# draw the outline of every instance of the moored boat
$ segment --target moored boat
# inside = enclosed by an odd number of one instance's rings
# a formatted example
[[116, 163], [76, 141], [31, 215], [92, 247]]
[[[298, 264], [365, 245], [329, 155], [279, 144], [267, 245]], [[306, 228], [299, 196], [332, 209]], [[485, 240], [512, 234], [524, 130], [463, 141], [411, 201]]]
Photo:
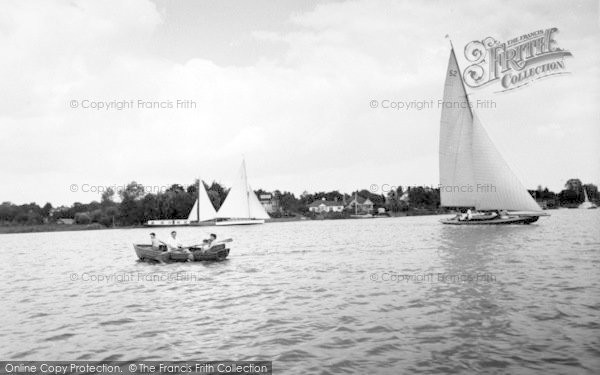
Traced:
[[230, 220], [218, 221], [214, 225], [221, 226], [242, 225], [263, 224], [265, 223], [265, 220], [261, 219], [228, 219]]
[[[159, 250], [153, 249], [151, 245], [147, 244], [134, 244], [134, 249], [139, 259], [143, 261], [156, 261], [165, 263], [174, 262], [186, 262], [188, 259], [188, 255], [183, 252], [168, 252], [162, 249]], [[224, 260], [228, 257], [230, 250], [225, 244], [219, 244], [206, 251], [196, 247], [190, 247], [189, 249], [193, 255], [194, 261], [220, 261]]]

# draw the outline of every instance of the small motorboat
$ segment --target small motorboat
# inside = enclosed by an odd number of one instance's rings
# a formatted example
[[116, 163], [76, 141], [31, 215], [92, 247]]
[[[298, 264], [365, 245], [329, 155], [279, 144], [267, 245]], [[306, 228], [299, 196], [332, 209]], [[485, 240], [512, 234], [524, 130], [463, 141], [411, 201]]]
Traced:
[[[151, 245], [147, 244], [133, 244], [136, 254], [141, 261], [156, 261], [165, 263], [174, 262], [185, 262], [189, 259], [187, 253], [181, 252], [167, 252], [165, 247], [161, 246], [160, 250], [153, 249]], [[194, 261], [223, 261], [228, 257], [230, 250], [225, 244], [214, 245], [210, 250], [204, 251], [198, 247], [191, 247], [188, 249], [192, 252]]]

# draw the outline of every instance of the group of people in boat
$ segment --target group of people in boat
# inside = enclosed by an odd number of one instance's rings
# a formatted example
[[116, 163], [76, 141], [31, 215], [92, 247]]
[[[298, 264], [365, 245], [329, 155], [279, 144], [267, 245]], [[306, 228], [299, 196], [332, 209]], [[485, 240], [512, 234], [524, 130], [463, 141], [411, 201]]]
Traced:
[[160, 250], [170, 252], [178, 252], [187, 254], [189, 259], [193, 261], [194, 257], [189, 248], [193, 247], [195, 251], [198, 250], [206, 252], [216, 245], [217, 234], [211, 233], [209, 238], [203, 240], [202, 244], [190, 246], [184, 246], [181, 241], [177, 237], [177, 232], [173, 230], [165, 241], [158, 239], [155, 233], [150, 233], [150, 237], [153, 250]]
[[[509, 218], [509, 213], [505, 210], [497, 210], [494, 212], [490, 212], [483, 216], [476, 219], [480, 220], [503, 219]], [[460, 212], [456, 215], [456, 219], [460, 221], [469, 221], [474, 219], [471, 209], [469, 209], [465, 212]]]

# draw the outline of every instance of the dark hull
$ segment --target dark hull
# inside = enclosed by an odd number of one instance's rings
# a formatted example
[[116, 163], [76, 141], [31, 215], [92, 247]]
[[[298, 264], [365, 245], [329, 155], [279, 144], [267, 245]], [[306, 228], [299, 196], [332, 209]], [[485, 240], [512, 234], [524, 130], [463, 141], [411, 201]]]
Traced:
[[529, 224], [537, 221], [540, 216], [518, 216], [514, 217], [491, 219], [483, 219], [461, 220], [454, 218], [441, 220], [442, 224], [455, 225], [499, 225], [522, 224]]
[[[134, 247], [136, 254], [140, 260], [147, 261], [156, 261], [165, 263], [174, 262], [184, 262], [188, 261], [188, 257], [187, 253], [168, 252], [160, 250], [156, 250], [152, 249], [151, 245], [146, 245], [134, 244]], [[194, 254], [194, 261], [220, 261], [224, 260], [228, 257], [230, 250], [223, 245], [218, 245], [203, 253], [199, 248], [192, 248], [188, 249]]]

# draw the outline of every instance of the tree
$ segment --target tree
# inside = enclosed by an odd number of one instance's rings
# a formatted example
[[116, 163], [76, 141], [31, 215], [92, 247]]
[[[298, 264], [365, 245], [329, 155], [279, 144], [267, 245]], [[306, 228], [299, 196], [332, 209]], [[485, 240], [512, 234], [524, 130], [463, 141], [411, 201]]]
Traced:
[[399, 198], [400, 198], [396, 190], [390, 190], [388, 193], [386, 205], [388, 210], [392, 212], [397, 212], [401, 211], [402, 207], [402, 203]]
[[165, 191], [167, 192], [174, 192], [176, 193], [185, 192], [185, 190], [182, 185], [176, 184], [174, 184]]
[[122, 199], [120, 206], [120, 210], [119, 221], [125, 225], [135, 225], [143, 223], [144, 217], [142, 207], [140, 200], [144, 195], [145, 191], [144, 186], [133, 181], [126, 186], [126, 188], [119, 192]]
[[[192, 195], [193, 196], [197, 196], [198, 184], [199, 180], [197, 178], [194, 182], [194, 184], [188, 186], [186, 190], [188, 194]], [[204, 184], [205, 190], [206, 188], [206, 184]]]
[[215, 209], [218, 210], [222, 204], [226, 197], [228, 192], [219, 182], [213, 181], [209, 187], [208, 186], [207, 192]]
[[418, 187], [414, 187], [408, 190], [409, 202], [412, 207], [424, 208], [433, 209], [437, 209], [440, 204], [440, 200], [439, 189], [435, 189], [427, 188], [420, 186]]
[[75, 222], [78, 224], [87, 224], [91, 223], [91, 219], [89, 215], [86, 213], [77, 213], [75, 216]]
[[581, 191], [582, 184], [580, 179], [576, 179], [572, 178], [573, 179], [569, 179], [565, 184], [565, 189], [574, 191], [578, 193]]
[[294, 194], [286, 191], [280, 194], [279, 191], [276, 191], [276, 197], [279, 201], [280, 206], [284, 212], [291, 212], [293, 213], [300, 212], [300, 201], [296, 198]]
[[25, 224], [29, 221], [29, 217], [27, 213], [23, 212], [20, 212], [15, 216], [14, 221], [15, 222], [19, 224]]
[[125, 189], [121, 190], [119, 193], [121, 197], [122, 200], [129, 199], [133, 200], [137, 200], [143, 197], [145, 193], [144, 185], [140, 184], [139, 184], [134, 181], [133, 181], [127, 185]]
[[10, 202], [3, 202], [0, 206], [0, 223], [9, 223], [14, 221], [18, 211], [16, 206]]
[[113, 189], [109, 187], [102, 193], [101, 198], [101, 206], [106, 207], [114, 205], [114, 197], [115, 193]]
[[42, 215], [44, 218], [48, 218], [50, 216], [50, 212], [51, 214], [53, 208], [51, 203], [47, 202], [42, 208]]
[[561, 205], [567, 206], [571, 206], [576, 205], [580, 203], [579, 197], [576, 191], [574, 190], [565, 189], [558, 194], [559, 201]]
[[119, 216], [119, 208], [115, 206], [113, 206], [105, 209], [104, 214], [105, 212], [105, 217], [103, 217], [101, 223], [106, 226], [114, 226], [116, 218]]
[[565, 184], [565, 189], [558, 194], [559, 201], [561, 205], [570, 206], [574, 206], [583, 202], [585, 198], [583, 191], [583, 186], [581, 180], [576, 178], [570, 178]]
[[142, 207], [143, 216], [145, 221], [149, 220], [153, 220], [160, 219], [161, 217], [160, 203], [157, 195], [152, 194], [148, 194], [143, 198], [141, 203]]
[[215, 210], [218, 210], [222, 204], [221, 199], [219, 195], [216, 191], [212, 190], [211, 190], [207, 192], [207, 194]]
[[89, 216], [90, 216], [91, 222], [101, 223], [99, 222], [101, 222], [103, 217], [104, 217], [103, 213], [101, 209], [95, 209], [97, 210], [93, 210]]
[[270, 193], [262, 189], [259, 189], [254, 191], [255, 195], [260, 198], [261, 195], [271, 194]]

